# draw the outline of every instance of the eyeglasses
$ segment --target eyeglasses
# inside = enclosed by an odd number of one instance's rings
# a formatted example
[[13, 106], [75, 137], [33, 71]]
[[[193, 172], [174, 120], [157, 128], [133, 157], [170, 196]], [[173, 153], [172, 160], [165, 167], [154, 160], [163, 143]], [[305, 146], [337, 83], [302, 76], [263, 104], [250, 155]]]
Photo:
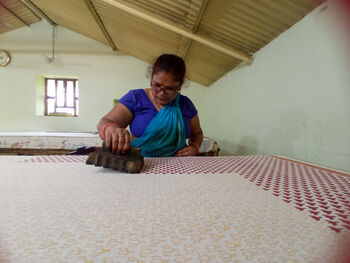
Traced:
[[169, 95], [172, 95], [178, 91], [179, 87], [180, 86], [168, 86], [160, 85], [162, 84], [155, 82], [157, 81], [152, 81], [151, 84], [152, 89], [157, 93], [161, 92], [162, 91]]

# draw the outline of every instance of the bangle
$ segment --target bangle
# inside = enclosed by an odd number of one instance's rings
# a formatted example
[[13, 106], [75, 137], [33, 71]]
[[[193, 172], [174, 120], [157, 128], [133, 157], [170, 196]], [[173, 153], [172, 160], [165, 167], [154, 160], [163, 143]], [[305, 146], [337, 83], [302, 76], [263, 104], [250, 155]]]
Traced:
[[197, 154], [201, 153], [200, 152], [200, 148], [198, 144], [194, 142], [191, 142], [190, 145], [195, 147], [197, 150]]
[[102, 133], [104, 141], [106, 139], [105, 132], [106, 128], [112, 125], [116, 125], [116, 123], [111, 122], [106, 124], [103, 126]]

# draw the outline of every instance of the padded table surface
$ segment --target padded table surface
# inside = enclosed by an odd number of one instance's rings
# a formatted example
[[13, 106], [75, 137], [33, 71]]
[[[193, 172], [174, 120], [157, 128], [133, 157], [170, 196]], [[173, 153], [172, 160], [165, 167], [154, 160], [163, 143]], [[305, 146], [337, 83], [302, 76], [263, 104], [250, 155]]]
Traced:
[[327, 169], [275, 156], [172, 157], [168, 158], [145, 158], [145, 166], [140, 174], [129, 174], [83, 164], [88, 156], [2, 156], [0, 162], [0, 262], [296, 262], [350, 262], [350, 176], [344, 172]]

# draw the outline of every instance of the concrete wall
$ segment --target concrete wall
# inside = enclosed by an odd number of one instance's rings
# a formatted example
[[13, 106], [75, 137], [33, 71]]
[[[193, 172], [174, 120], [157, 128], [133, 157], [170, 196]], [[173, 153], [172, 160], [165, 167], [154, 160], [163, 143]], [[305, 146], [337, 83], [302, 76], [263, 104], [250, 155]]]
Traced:
[[312, 162], [323, 165], [341, 169], [350, 170], [350, 86], [349, 59], [344, 32], [333, 8], [329, 7], [325, 10], [317, 9], [255, 54], [255, 58], [253, 64], [231, 72], [210, 87], [208, 97], [212, 101], [208, 116], [208, 135], [216, 139], [219, 143], [223, 154], [243, 155], [252, 154], [275, 154]]
[[[129, 89], [148, 88], [150, 80], [146, 77], [149, 64], [121, 52], [114, 53], [111, 48], [60, 26], [56, 28], [55, 46], [56, 60], [54, 64], [48, 64], [41, 59], [41, 55], [51, 56], [52, 27], [47, 23], [44, 21], [25, 27], [0, 35], [0, 48], [10, 51], [13, 61], [6, 67], [0, 68], [0, 131], [95, 131], [97, 123], [101, 117], [107, 113], [113, 106], [113, 99], [122, 97]], [[79, 117], [51, 117], [42, 116], [42, 107], [38, 106], [38, 101], [43, 95], [38, 93], [38, 77], [43, 75], [64, 76], [73, 76], [78, 77], [80, 90], [79, 99]], [[187, 80], [182, 92], [191, 98], [200, 112], [200, 116], [204, 116], [206, 111], [205, 92], [208, 88]]]

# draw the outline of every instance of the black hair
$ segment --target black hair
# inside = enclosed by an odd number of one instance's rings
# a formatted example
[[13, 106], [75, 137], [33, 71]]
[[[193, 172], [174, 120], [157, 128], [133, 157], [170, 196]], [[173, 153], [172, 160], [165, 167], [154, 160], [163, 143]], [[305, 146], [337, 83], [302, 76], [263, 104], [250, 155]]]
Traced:
[[164, 54], [160, 56], [159, 56], [155, 62], [152, 68], [152, 76], [157, 73], [163, 71], [169, 73], [173, 75], [175, 81], [179, 81], [182, 84], [184, 81], [186, 70], [186, 68], [184, 60], [180, 57], [176, 55], [172, 54]]

